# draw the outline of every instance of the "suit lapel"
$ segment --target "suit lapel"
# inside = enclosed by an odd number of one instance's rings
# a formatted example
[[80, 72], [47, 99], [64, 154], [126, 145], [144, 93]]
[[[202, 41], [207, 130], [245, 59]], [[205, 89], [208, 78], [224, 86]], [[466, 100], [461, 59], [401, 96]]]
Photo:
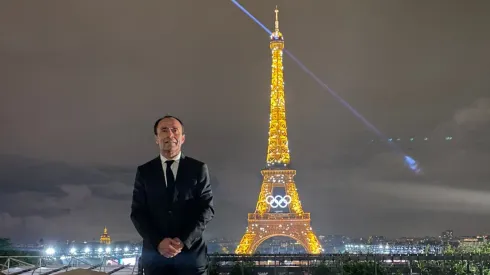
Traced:
[[177, 171], [177, 175], [175, 180], [176, 184], [177, 185], [180, 179], [181, 180], [184, 176], [185, 172], [186, 158], [182, 153], [180, 158], [179, 165]]
[[162, 163], [159, 155], [158, 157], [154, 159], [152, 163], [153, 167], [154, 172], [155, 170], [154, 179], [156, 183], [157, 189], [161, 190], [162, 194], [166, 193], [166, 183]]
[[183, 153], [181, 153], [181, 157], [179, 163], [178, 170], [177, 168], [177, 173], [175, 181], [175, 187], [174, 192], [173, 201], [178, 201], [179, 189], [182, 188], [182, 183], [180, 182], [185, 176], [186, 162], [186, 158]]

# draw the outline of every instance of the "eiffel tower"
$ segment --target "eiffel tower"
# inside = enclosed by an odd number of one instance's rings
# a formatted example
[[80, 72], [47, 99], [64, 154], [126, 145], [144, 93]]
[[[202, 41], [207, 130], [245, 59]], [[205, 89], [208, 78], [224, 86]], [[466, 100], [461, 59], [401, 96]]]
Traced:
[[[310, 213], [304, 212], [299, 197], [294, 179], [296, 171], [289, 168], [290, 156], [288, 144], [285, 103], [283, 69], [283, 60], [284, 39], [282, 34], [279, 30], [278, 11], [276, 6], [275, 13], [275, 30], [270, 37], [270, 48], [272, 52], [272, 73], [270, 103], [270, 119], [266, 167], [261, 172], [263, 179], [255, 212], [248, 214], [248, 226], [245, 233], [236, 249], [235, 254], [252, 254], [264, 240], [277, 236], [284, 236], [292, 238], [302, 245], [309, 254], [321, 254], [322, 247], [310, 225]], [[282, 195], [275, 191], [282, 191]]]

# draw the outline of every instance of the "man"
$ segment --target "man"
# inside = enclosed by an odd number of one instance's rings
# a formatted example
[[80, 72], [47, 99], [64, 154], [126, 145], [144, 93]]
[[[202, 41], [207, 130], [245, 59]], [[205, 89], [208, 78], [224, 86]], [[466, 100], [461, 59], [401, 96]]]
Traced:
[[195, 159], [185, 156], [181, 152], [181, 147], [185, 140], [184, 125], [176, 116], [166, 116], [157, 120], [154, 126], [155, 141], [159, 148], [161, 154], [154, 159], [138, 167], [135, 179], [131, 209], [131, 219], [136, 229], [143, 239], [142, 262], [146, 275], [173, 274], [207, 274], [207, 247], [202, 237], [203, 232], [207, 224], [214, 217], [213, 198], [207, 165]]

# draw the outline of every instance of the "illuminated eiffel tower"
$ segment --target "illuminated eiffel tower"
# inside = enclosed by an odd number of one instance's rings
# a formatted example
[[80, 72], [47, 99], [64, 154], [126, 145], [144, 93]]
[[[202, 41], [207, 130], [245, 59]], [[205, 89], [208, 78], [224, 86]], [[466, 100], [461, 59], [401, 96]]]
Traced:
[[[278, 11], [276, 6], [275, 30], [270, 36], [270, 48], [272, 52], [272, 73], [270, 103], [270, 118], [266, 168], [262, 170], [263, 180], [255, 212], [248, 214], [248, 226], [245, 233], [236, 249], [235, 254], [252, 254], [263, 241], [275, 236], [284, 236], [292, 238], [302, 245], [309, 254], [321, 254], [322, 248], [310, 225], [310, 213], [304, 213], [294, 181], [295, 170], [289, 169], [290, 157], [287, 131], [283, 73], [283, 59], [284, 39], [282, 34], [279, 30]], [[279, 194], [274, 191], [283, 189], [283, 193]]]

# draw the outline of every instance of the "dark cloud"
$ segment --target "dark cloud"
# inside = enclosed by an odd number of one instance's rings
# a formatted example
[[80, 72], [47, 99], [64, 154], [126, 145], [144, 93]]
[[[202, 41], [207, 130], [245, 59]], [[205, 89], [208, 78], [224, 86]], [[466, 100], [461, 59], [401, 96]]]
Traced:
[[0, 186], [4, 194], [8, 194], [22, 192], [35, 192], [41, 195], [62, 196], [67, 193], [62, 190], [61, 186], [66, 185], [87, 186], [97, 195], [103, 196], [112, 189], [126, 189], [133, 183], [135, 170], [123, 167], [106, 166], [98, 167], [82, 166], [70, 164], [59, 161], [47, 161], [31, 158], [12, 155], [0, 155], [0, 164], [3, 168], [0, 172]]
[[111, 180], [111, 177], [95, 169], [79, 167], [58, 161], [43, 161], [38, 159], [9, 155], [0, 155], [0, 164], [3, 168], [0, 172], [0, 179], [2, 191], [6, 193], [15, 193], [21, 191], [29, 191], [49, 194], [55, 192], [62, 192], [59, 188], [59, 184], [88, 185], [97, 185], [104, 184]]
[[[21, 208], [17, 207], [17, 208], [7, 210], [8, 213], [13, 217], [17, 217], [36, 216], [47, 219], [57, 217], [70, 215], [71, 211], [71, 209], [63, 208], [54, 208], [33, 209], [29, 209]], [[11, 205], [15, 205], [15, 203], [11, 202], [10, 203], [8, 199], [1, 201], [6, 202]]]
[[[90, 239], [100, 233], [101, 225], [113, 228], [117, 227], [108, 217], [118, 217], [118, 224], [124, 224], [125, 230], [113, 232], [115, 236], [125, 236], [125, 238], [137, 239], [132, 230], [129, 220], [129, 209], [136, 168], [119, 167], [111, 165], [96, 167], [81, 166], [55, 161], [44, 161], [36, 159], [11, 155], [2, 155], [0, 159], [3, 165], [0, 181], [1, 190], [9, 191], [0, 193], [0, 209], [1, 217], [0, 232], [4, 232], [16, 238], [23, 238], [26, 234], [30, 236], [64, 236], [71, 238], [73, 233], [80, 238]], [[238, 207], [231, 201], [218, 199], [217, 206], [231, 211], [220, 211], [218, 218], [224, 221], [231, 218]], [[220, 198], [225, 196], [220, 190], [219, 180], [212, 174], [213, 190]], [[63, 227], [54, 226], [63, 223]]]
[[95, 186], [90, 188], [94, 195], [103, 198], [125, 201], [126, 202], [131, 201], [132, 191], [131, 187], [132, 188], [129, 184], [125, 184], [114, 182], [113, 183], [109, 183], [101, 186]]
[[[61, 228], [48, 226], [46, 231], [30, 232], [32, 226], [46, 226], [43, 224], [58, 220], [65, 220], [73, 216], [80, 217], [72, 226], [80, 226], [93, 216], [91, 212], [106, 208], [106, 204], [111, 204], [104, 200], [121, 201], [115, 209], [120, 209], [121, 217], [125, 216], [129, 208], [131, 189], [133, 182], [130, 178], [134, 179], [134, 175], [130, 176], [130, 169], [122, 167], [107, 166], [93, 167], [64, 163], [60, 161], [44, 161], [32, 158], [9, 155], [1, 155], [0, 160], [2, 167], [0, 174], [0, 187], [3, 191], [0, 195], [0, 212], [4, 214], [4, 223], [0, 228], [10, 228], [15, 223], [22, 228], [13, 227], [12, 234], [17, 237], [21, 236], [28, 231], [36, 236], [48, 233], [50, 227], [54, 234], [64, 234]], [[84, 236], [83, 229], [76, 233]], [[79, 229], [73, 228], [73, 233]]]
[[[131, 190], [137, 166], [157, 156], [152, 130], [155, 119], [167, 113], [178, 115], [186, 125], [185, 154], [209, 163], [216, 195], [216, 218], [209, 226], [207, 235], [237, 238], [245, 231], [247, 212], [254, 211], [261, 181], [260, 169], [264, 168], [269, 114], [270, 56], [267, 34], [230, 2], [198, 2], [184, 1], [135, 4], [131, 1], [105, 2], [49, 3], [26, 5], [11, 1], [0, 4], [0, 129], [0, 202], [0, 223], [0, 235], [30, 238], [49, 237], [89, 239], [98, 236], [105, 224], [116, 239], [138, 238], [128, 218]], [[490, 230], [490, 223], [482, 217], [490, 212], [487, 203], [490, 155], [490, 60], [486, 58], [490, 42], [487, 34], [489, 3], [482, 1], [462, 4], [458, 1], [431, 1], [422, 8], [411, 2], [372, 1], [353, 6], [347, 2], [311, 1], [264, 3], [241, 1], [243, 5], [268, 27], [273, 25], [273, 10], [276, 4], [280, 6], [281, 26], [289, 50], [386, 136], [381, 138], [339, 101], [320, 86], [285, 54], [286, 102], [290, 149], [299, 192], [305, 210], [312, 213], [314, 229], [323, 234], [336, 233], [351, 235], [384, 234], [388, 236], [437, 234], [444, 229], [453, 228], [460, 234], [476, 234]], [[403, 160], [406, 153], [418, 161], [423, 173], [417, 176], [407, 168]], [[402, 137], [394, 148], [385, 143], [387, 137]]]

